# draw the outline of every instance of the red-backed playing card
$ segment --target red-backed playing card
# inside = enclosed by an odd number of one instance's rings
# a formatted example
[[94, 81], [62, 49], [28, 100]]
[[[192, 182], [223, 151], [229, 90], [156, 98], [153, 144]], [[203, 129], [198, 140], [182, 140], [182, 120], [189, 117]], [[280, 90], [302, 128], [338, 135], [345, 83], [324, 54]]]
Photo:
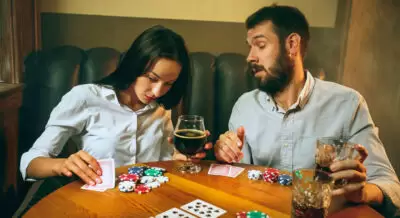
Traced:
[[211, 166], [210, 166], [208, 174], [213, 175], [215, 175], [228, 176], [230, 168], [230, 165], [220, 164], [211, 164]]

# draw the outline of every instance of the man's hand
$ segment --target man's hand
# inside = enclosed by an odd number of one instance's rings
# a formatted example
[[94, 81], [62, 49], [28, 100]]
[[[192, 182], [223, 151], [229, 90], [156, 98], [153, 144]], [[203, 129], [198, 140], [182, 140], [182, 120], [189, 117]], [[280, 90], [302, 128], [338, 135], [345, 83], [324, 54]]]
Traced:
[[[359, 203], [369, 203], [373, 198], [373, 201], [377, 201], [377, 199], [383, 199], [383, 195], [381, 191], [377, 191], [378, 187], [372, 184], [366, 184], [366, 168], [363, 163], [368, 156], [368, 152], [364, 146], [356, 144], [355, 148], [360, 155], [356, 160], [346, 160], [335, 162], [329, 167], [332, 171], [331, 177], [335, 180], [341, 179], [345, 179], [349, 182], [344, 187], [337, 189], [332, 192], [332, 195], [336, 196], [339, 195], [344, 195], [347, 200], [352, 202]], [[371, 196], [371, 193], [379, 193], [380, 192], [381, 196]]]
[[[197, 162], [202, 159], [206, 157], [206, 153], [204, 151], [196, 154], [189, 159], [174, 148], [174, 153], [172, 159], [175, 160], [190, 161]], [[206, 143], [204, 147], [204, 150], [208, 150], [212, 148], [212, 143]], [[173, 139], [170, 137], [168, 137], [168, 142], [173, 146], [174, 146]], [[206, 132], [207, 137], [210, 136], [210, 132], [208, 130], [204, 131]]]
[[243, 154], [241, 150], [243, 146], [244, 142], [245, 131], [244, 127], [239, 127], [236, 133], [232, 132], [233, 131], [228, 131], [220, 136], [216, 143], [215, 148], [215, 155], [217, 159], [217, 160], [229, 163], [235, 162], [239, 162], [243, 157]]

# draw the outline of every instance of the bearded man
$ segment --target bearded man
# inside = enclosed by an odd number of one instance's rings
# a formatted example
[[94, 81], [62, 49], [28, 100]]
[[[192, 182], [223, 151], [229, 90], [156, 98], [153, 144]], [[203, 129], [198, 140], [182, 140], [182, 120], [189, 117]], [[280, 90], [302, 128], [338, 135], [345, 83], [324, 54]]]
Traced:
[[258, 89], [243, 94], [234, 105], [229, 122], [229, 131], [221, 135], [215, 146], [215, 155], [218, 160], [229, 163], [236, 162], [266, 166], [291, 171], [298, 168], [315, 168], [315, 156], [317, 139], [323, 137], [334, 137], [348, 140], [357, 144], [354, 148], [360, 153], [360, 158], [353, 160], [344, 160], [335, 162], [329, 166], [334, 180], [344, 179], [348, 181], [347, 185], [333, 191], [333, 196], [341, 196], [349, 202], [369, 204], [389, 218], [399, 212], [400, 198], [400, 184], [395, 172], [387, 156], [383, 145], [379, 138], [377, 129], [370, 115], [365, 99], [356, 90], [331, 82], [324, 81], [314, 78], [311, 73], [304, 69], [303, 62], [307, 49], [310, 36], [308, 23], [303, 13], [294, 7], [273, 5], [268, 7], [263, 7], [248, 17], [246, 21], [247, 35], [247, 43], [250, 49], [247, 60], [252, 66], [252, 74], [259, 80]]

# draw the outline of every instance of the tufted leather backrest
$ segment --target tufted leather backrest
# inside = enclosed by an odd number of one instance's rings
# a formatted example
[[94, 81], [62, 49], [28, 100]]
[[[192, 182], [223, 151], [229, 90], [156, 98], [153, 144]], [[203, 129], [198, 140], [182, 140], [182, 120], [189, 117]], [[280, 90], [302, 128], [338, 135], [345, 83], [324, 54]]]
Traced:
[[[24, 138], [21, 142], [19, 151], [23, 152], [29, 149], [42, 132], [49, 117], [51, 111], [58, 103], [63, 95], [71, 89], [74, 85], [94, 82], [114, 71], [123, 56], [121, 52], [115, 49], [103, 47], [90, 49], [85, 51], [73, 46], [61, 46], [48, 51], [33, 52], [25, 59], [25, 87], [21, 112], [20, 138]], [[191, 64], [191, 77], [188, 92], [179, 106], [173, 110], [173, 122], [176, 123], [177, 116], [183, 113], [202, 115], [205, 119], [205, 125], [212, 135], [211, 140], [215, 141], [219, 135], [227, 130], [229, 117], [234, 103], [240, 95], [254, 87], [254, 83], [247, 73], [248, 68], [244, 56], [239, 54], [229, 53], [216, 56], [206, 52], [195, 52], [190, 54]]]

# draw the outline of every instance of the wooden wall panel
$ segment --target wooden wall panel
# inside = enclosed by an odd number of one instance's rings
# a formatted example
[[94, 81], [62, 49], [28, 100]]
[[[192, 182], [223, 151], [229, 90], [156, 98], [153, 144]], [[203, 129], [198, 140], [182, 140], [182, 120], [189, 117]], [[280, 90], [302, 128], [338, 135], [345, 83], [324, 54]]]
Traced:
[[399, 59], [400, 55], [400, 41], [398, 40], [400, 36], [400, 1], [380, 0], [353, 0], [346, 53], [344, 64], [344, 72], [342, 76], [342, 80], [344, 84], [356, 89], [366, 98], [372, 117], [379, 128], [380, 135], [389, 157], [397, 172], [400, 173], [400, 161], [399, 157], [400, 151], [400, 63]]

